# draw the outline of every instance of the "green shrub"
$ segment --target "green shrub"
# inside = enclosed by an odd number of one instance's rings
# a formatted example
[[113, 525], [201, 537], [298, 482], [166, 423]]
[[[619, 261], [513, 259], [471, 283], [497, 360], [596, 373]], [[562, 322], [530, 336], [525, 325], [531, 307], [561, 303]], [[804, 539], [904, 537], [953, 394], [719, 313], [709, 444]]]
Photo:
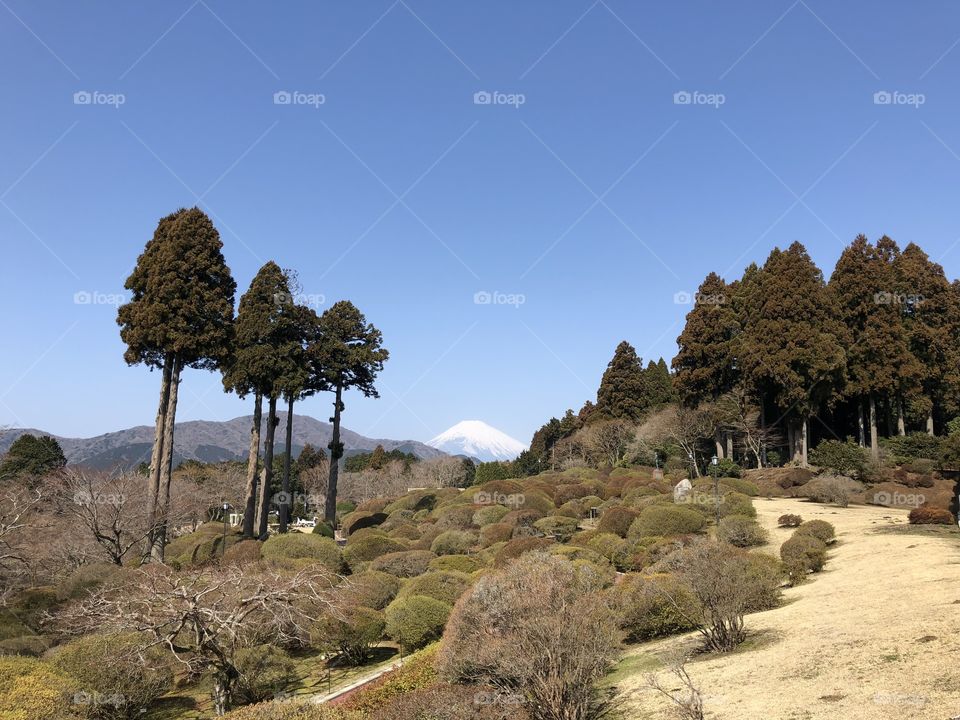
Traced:
[[848, 507], [851, 489], [850, 485], [857, 485], [854, 481], [840, 477], [820, 477], [812, 480], [803, 487], [802, 494], [814, 502], [836, 505], [840, 507]]
[[49, 648], [49, 644], [47, 640], [39, 635], [30, 634], [11, 638], [0, 640], [0, 655], [19, 655], [33, 657], [38, 657], [44, 654]]
[[32, 658], [8, 656], [0, 658], [0, 719], [5, 720], [77, 720], [86, 715], [86, 707], [73, 702], [81, 688], [77, 681], [48, 664]]
[[716, 468], [716, 472], [722, 477], [729, 478], [740, 478], [742, 474], [742, 468], [730, 458], [719, 458]]
[[629, 508], [621, 506], [613, 506], [604, 510], [599, 519], [598, 528], [601, 532], [608, 533], [612, 533], [622, 538], [626, 537], [631, 525], [638, 516], [639, 512]]
[[[439, 643], [415, 653], [407, 659], [403, 665], [386, 673], [349, 696], [341, 705], [346, 711], [359, 713], [359, 717], [351, 717], [350, 720], [374, 720], [382, 707], [417, 690], [435, 685], [440, 680], [435, 665]], [[249, 720], [274, 720], [274, 718], [264, 717]], [[303, 718], [302, 720], [326, 720], [326, 718]], [[429, 717], [410, 720], [428, 720]]]
[[398, 578], [390, 574], [374, 570], [368, 570], [348, 577], [344, 586], [344, 592], [353, 604], [379, 610], [385, 608], [396, 596], [402, 584]]
[[796, 514], [784, 514], [779, 517], [777, 522], [779, 527], [790, 528], [798, 527], [802, 524], [803, 520], [801, 516]]
[[452, 607], [433, 598], [414, 595], [396, 599], [386, 608], [386, 633], [406, 649], [417, 649], [440, 638]]
[[319, 562], [332, 572], [339, 572], [342, 565], [341, 552], [335, 541], [329, 538], [316, 535], [300, 533], [289, 533], [271, 536], [261, 547], [262, 558], [281, 566], [295, 569]]
[[311, 532], [315, 534], [330, 538], [334, 538], [335, 536], [333, 528], [326, 522], [318, 520], [315, 524]]
[[323, 647], [332, 648], [338, 652], [352, 665], [360, 665], [370, 657], [370, 648], [381, 639], [385, 628], [385, 617], [383, 612], [362, 606], [348, 606], [335, 614], [331, 613], [325, 614], [318, 620], [313, 634], [317, 644]]
[[343, 516], [356, 510], [357, 506], [353, 501], [347, 500], [339, 500], [336, 504], [336, 513], [342, 517]]
[[481, 508], [474, 513], [472, 517], [472, 524], [478, 527], [482, 527], [490, 524], [499, 522], [510, 510], [502, 505], [488, 505]]
[[723, 477], [719, 483], [723, 486], [747, 496], [754, 497], [759, 496], [759, 488], [754, 482], [736, 477]]
[[447, 530], [467, 530], [473, 526], [473, 518], [478, 509], [472, 505], [453, 505], [439, 508], [433, 512], [437, 519], [436, 526]]
[[643, 537], [681, 535], [695, 533], [701, 530], [705, 524], [705, 519], [701, 513], [686, 507], [670, 505], [651, 505], [643, 510], [630, 526], [628, 537], [632, 539]]
[[251, 539], [245, 539], [233, 545], [226, 550], [223, 559], [224, 563], [244, 566], [253, 563], [259, 562], [262, 557], [262, 547], [259, 541]]
[[461, 530], [449, 530], [437, 536], [431, 545], [431, 551], [437, 555], [458, 555], [465, 554], [477, 544], [477, 537], [472, 533]]
[[911, 510], [908, 517], [910, 524], [937, 524], [952, 525], [957, 521], [948, 509], [933, 507], [926, 504]]
[[295, 664], [286, 651], [273, 645], [260, 645], [241, 649], [234, 654], [234, 665], [240, 673], [235, 692], [236, 700], [241, 703], [254, 703], [273, 697], [297, 679]]
[[554, 537], [561, 542], [566, 542], [576, 532], [578, 524], [577, 519], [559, 516], [549, 516], [538, 520], [534, 523], [534, 527], [548, 537]]
[[546, 538], [534, 537], [521, 537], [509, 541], [498, 551], [495, 557], [494, 562], [495, 567], [502, 567], [512, 560], [517, 558], [527, 552], [546, 549], [554, 542]]
[[474, 557], [461, 554], [454, 554], [452, 555], [445, 555], [433, 558], [428, 565], [431, 570], [450, 571], [465, 573], [469, 574], [484, 567], [482, 563]]
[[352, 567], [359, 562], [367, 562], [389, 553], [401, 552], [407, 549], [405, 544], [395, 539], [382, 535], [368, 534], [352, 542], [348, 542], [343, 551], [343, 559]]
[[431, 571], [415, 578], [409, 579], [401, 588], [397, 598], [416, 596], [429, 597], [451, 606], [471, 585], [471, 577], [464, 573], [452, 571]]
[[77, 681], [83, 691], [92, 697], [109, 696], [113, 702], [93, 705], [97, 718], [122, 718], [133, 717], [172, 688], [174, 672], [162, 651], [157, 649], [144, 653], [140, 652], [143, 639], [134, 634], [86, 635], [58, 648], [51, 659], [51, 664]]
[[751, 498], [744, 494], [735, 491], [724, 494], [721, 499], [720, 510], [720, 514], [721, 518], [736, 515], [751, 518], [756, 518], [757, 514], [756, 510], [753, 505]]
[[83, 598], [92, 590], [96, 589], [113, 578], [121, 568], [114, 563], [95, 563], [80, 566], [58, 584], [56, 591], [58, 601], [74, 600]]
[[346, 515], [341, 522], [341, 526], [348, 536], [360, 530], [375, 527], [380, 525], [388, 519], [388, 515], [384, 513], [376, 513], [357, 510]]
[[513, 526], [505, 523], [494, 523], [494, 524], [483, 526], [480, 531], [480, 545], [485, 548], [500, 542], [505, 542], [510, 540], [512, 536]]
[[598, 533], [586, 543], [587, 547], [603, 556], [613, 564], [618, 570], [623, 571], [630, 569], [632, 551], [630, 543], [613, 533]]
[[765, 544], [768, 536], [766, 531], [753, 519], [742, 515], [732, 515], [721, 519], [717, 529], [718, 538], [735, 546], [743, 548], [757, 546]]
[[369, 570], [384, 572], [399, 578], [411, 578], [426, 572], [430, 562], [436, 557], [433, 552], [426, 550], [410, 550], [406, 551], [387, 553], [376, 558], [370, 563]]
[[611, 591], [618, 610], [621, 628], [630, 642], [642, 642], [665, 636], [688, 631], [697, 627], [692, 619], [697, 614], [697, 600], [686, 586], [671, 575], [661, 574], [646, 576], [627, 574]]
[[823, 441], [809, 453], [809, 460], [811, 464], [828, 470], [835, 474], [853, 477], [861, 477], [867, 469], [868, 457], [865, 449], [861, 447], [849, 437], [845, 443], [838, 440], [827, 440]]
[[783, 562], [791, 584], [796, 585], [803, 581], [808, 572], [819, 572], [826, 562], [827, 548], [826, 544], [812, 535], [802, 535], [795, 532], [793, 536], [783, 543], [780, 550], [780, 555]]
[[812, 520], [802, 523], [794, 533], [798, 535], [810, 535], [822, 541], [823, 543], [828, 544], [834, 540], [835, 536], [835, 530], [832, 524], [822, 520]]
[[747, 564], [744, 574], [744, 583], [753, 589], [747, 611], [754, 612], [772, 609], [780, 605], [781, 597], [781, 586], [785, 571], [783, 564], [775, 557], [763, 552], [751, 552], [746, 555]]
[[235, 709], [223, 716], [225, 720], [361, 720], [354, 715], [346, 714], [338, 708], [323, 704], [319, 704], [306, 700], [277, 700], [248, 705]]
[[922, 432], [916, 432], [901, 436], [895, 436], [881, 439], [881, 445], [888, 453], [895, 464], [902, 465], [914, 460], [923, 459], [934, 461], [939, 460], [943, 450], [941, 438]]

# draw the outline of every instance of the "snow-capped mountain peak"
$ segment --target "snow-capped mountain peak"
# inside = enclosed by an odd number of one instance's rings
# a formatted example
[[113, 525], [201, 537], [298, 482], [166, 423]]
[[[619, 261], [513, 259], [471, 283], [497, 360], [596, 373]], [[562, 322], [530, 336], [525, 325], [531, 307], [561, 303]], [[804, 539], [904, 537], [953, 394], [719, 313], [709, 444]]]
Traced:
[[506, 460], [515, 459], [527, 446], [484, 422], [477, 420], [466, 420], [458, 423], [425, 444], [453, 455], [466, 455], [483, 461]]

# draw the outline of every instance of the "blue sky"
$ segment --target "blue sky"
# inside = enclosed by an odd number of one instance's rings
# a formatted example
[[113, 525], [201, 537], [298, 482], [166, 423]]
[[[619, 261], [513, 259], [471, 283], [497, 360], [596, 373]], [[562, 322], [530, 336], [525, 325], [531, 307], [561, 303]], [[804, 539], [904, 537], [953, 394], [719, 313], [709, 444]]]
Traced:
[[[382, 330], [392, 356], [382, 376], [379, 401], [348, 395], [344, 424], [366, 435], [426, 440], [462, 419], [483, 419], [525, 442], [544, 420], [592, 397], [614, 348], [625, 338], [646, 358], [671, 357], [688, 306], [674, 301], [712, 270], [734, 279], [750, 261], [762, 262], [773, 246], [801, 240], [826, 273], [856, 233], [918, 242], [955, 277], [960, 273], [960, 125], [960, 45], [960, 6], [951, 2], [710, 2], [374, 0], [350, 3], [263, 3], [209, 0], [144, 3], [0, 1], [0, 243], [5, 335], [0, 356], [0, 425], [40, 427], [62, 435], [90, 435], [153, 421], [158, 374], [124, 364], [113, 303], [158, 218], [181, 206], [201, 205], [215, 220], [240, 292], [268, 259], [299, 270], [304, 296], [320, 309], [348, 297]], [[178, 419], [225, 419], [249, 412], [248, 404], [223, 394], [219, 376], [190, 370], [183, 379]], [[329, 397], [304, 402], [300, 410], [325, 419]], [[488, 104], [474, 102], [481, 92], [500, 93]], [[274, 102], [277, 92], [296, 93], [287, 104]]]

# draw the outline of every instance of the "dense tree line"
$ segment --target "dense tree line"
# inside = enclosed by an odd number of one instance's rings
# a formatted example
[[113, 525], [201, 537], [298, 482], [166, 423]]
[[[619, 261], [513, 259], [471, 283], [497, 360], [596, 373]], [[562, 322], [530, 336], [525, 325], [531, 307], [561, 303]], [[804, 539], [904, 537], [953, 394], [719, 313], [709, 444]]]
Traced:
[[[153, 449], [149, 468], [148, 513], [152, 529], [147, 540], [147, 555], [162, 561], [167, 532], [177, 396], [182, 369], [189, 367], [221, 371], [225, 389], [253, 399], [253, 419], [247, 469], [243, 527], [244, 538], [266, 537], [275, 473], [275, 436], [278, 402], [287, 402], [287, 451], [283, 461], [282, 497], [289, 498], [293, 408], [295, 401], [321, 391], [334, 394], [333, 433], [326, 494], [325, 519], [332, 525], [335, 521], [338, 467], [343, 454], [340, 427], [344, 391], [353, 388], [370, 397], [378, 397], [374, 382], [388, 356], [380, 333], [350, 301], [339, 301], [319, 316], [310, 308], [296, 303], [297, 275], [270, 260], [257, 273], [234, 313], [236, 284], [222, 254], [222, 242], [211, 220], [199, 208], [183, 209], [161, 219], [126, 283], [132, 299], [118, 310], [118, 319], [128, 364], [142, 364], [161, 371], [161, 386]], [[291, 508], [287, 499], [279, 507], [281, 530], [285, 530]], [[262, 461], [260, 452], [263, 405], [267, 413]]]

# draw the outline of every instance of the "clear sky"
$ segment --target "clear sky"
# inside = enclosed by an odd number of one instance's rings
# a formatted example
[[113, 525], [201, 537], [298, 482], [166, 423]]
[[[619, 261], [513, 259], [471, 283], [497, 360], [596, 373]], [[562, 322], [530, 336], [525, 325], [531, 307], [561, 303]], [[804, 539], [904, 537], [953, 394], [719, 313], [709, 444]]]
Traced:
[[[525, 442], [543, 421], [591, 398], [617, 343], [626, 338], [646, 360], [673, 356], [687, 306], [674, 301], [714, 270], [733, 280], [750, 261], [762, 262], [773, 246], [801, 240], [826, 273], [856, 233], [921, 244], [955, 278], [960, 272], [960, 6], [955, 2], [768, 0], [752, 2], [629, 2], [625, 0], [390, 0], [260, 3], [238, 0], [172, 0], [151, 3], [0, 0], [0, 274], [4, 327], [0, 364], [0, 425], [33, 426], [64, 435], [91, 435], [154, 421], [159, 376], [123, 362], [113, 302], [160, 216], [197, 203], [215, 219], [240, 293], [269, 258], [299, 271], [304, 295], [321, 310], [348, 297], [381, 329], [392, 356], [382, 376], [380, 401], [346, 396], [345, 426], [371, 436], [427, 440], [461, 419], [482, 419]], [[225, 419], [249, 412], [248, 404], [223, 393], [219, 375], [189, 370], [183, 379], [178, 419]], [[326, 419], [330, 397], [303, 402], [301, 411]]]

